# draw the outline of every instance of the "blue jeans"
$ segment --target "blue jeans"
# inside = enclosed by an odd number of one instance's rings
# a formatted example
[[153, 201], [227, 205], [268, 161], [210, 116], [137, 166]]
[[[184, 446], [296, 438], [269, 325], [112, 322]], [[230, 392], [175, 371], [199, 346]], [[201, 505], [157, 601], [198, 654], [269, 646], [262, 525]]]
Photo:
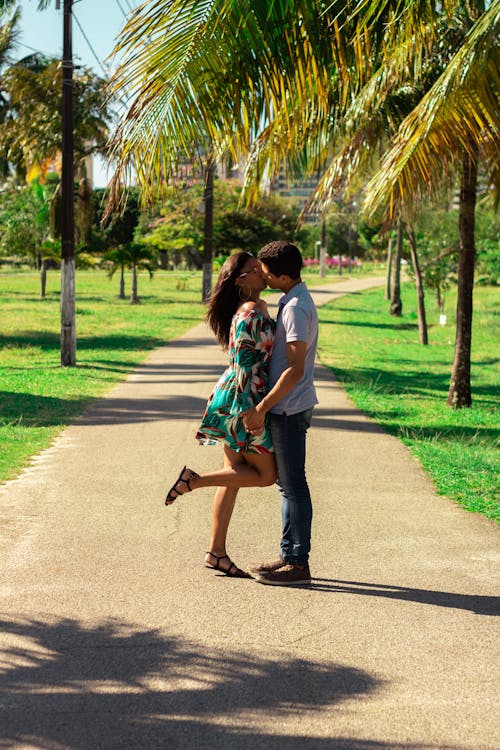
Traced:
[[278, 476], [277, 484], [281, 495], [282, 521], [281, 558], [294, 565], [306, 565], [309, 557], [312, 516], [312, 506], [310, 493], [305, 474], [306, 434], [311, 422], [313, 408], [291, 415], [270, 413], [270, 427], [277, 464]]

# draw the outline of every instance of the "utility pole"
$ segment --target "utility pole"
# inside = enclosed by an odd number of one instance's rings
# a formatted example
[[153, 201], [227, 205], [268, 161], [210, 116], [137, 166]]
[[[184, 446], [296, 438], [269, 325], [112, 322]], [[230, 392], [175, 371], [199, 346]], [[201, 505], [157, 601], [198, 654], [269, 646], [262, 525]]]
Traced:
[[73, 97], [72, 15], [73, 0], [64, 0], [63, 21], [62, 94], [62, 165], [61, 188], [61, 235], [62, 253], [61, 276], [61, 366], [76, 366], [75, 276], [74, 215], [74, 186]]

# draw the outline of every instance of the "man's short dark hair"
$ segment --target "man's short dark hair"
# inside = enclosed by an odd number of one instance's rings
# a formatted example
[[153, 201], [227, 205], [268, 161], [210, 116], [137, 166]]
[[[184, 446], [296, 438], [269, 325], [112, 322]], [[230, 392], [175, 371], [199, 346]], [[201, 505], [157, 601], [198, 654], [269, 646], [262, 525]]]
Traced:
[[296, 246], [290, 242], [280, 240], [271, 242], [262, 247], [258, 254], [258, 259], [266, 265], [273, 274], [277, 276], [286, 275], [293, 279], [299, 278], [303, 264], [303, 260], [300, 251]]

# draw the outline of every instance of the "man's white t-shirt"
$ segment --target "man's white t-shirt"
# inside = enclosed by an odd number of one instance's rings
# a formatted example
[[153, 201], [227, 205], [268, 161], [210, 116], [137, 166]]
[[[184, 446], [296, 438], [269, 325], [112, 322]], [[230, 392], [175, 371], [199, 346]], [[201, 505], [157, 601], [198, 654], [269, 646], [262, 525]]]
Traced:
[[301, 282], [294, 286], [280, 298], [273, 351], [270, 359], [269, 378], [270, 390], [274, 386], [283, 372], [288, 366], [286, 347], [287, 343], [298, 341], [307, 342], [304, 373], [302, 378], [285, 397], [271, 408], [270, 413], [292, 415], [306, 410], [318, 403], [313, 378], [314, 365], [316, 356], [318, 333], [318, 318], [316, 308], [305, 283]]

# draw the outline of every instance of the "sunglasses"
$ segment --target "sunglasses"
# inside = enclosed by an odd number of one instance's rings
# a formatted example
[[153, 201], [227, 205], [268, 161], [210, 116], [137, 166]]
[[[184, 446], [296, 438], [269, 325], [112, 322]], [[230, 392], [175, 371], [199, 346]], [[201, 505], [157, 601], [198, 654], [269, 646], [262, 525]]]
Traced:
[[243, 278], [248, 275], [255, 272], [260, 272], [261, 270], [260, 266], [256, 266], [250, 271], [241, 273], [238, 277], [239, 278]]

